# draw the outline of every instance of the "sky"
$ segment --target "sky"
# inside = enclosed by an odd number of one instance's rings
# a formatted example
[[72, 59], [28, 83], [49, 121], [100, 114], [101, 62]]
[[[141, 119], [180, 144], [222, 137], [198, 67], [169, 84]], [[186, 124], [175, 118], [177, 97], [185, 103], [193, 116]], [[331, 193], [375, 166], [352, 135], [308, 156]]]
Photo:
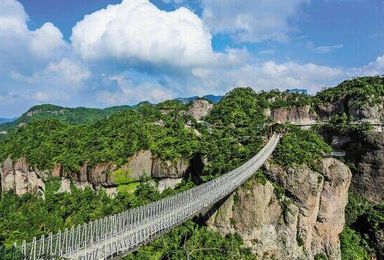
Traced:
[[135, 104], [142, 101], [157, 102], [171, 98], [210, 94], [223, 95], [234, 87], [249, 86], [256, 90], [306, 88], [312, 94], [326, 87], [334, 86], [343, 80], [362, 75], [384, 75], [384, 0], [152, 0], [32, 0], [0, 0], [0, 117], [16, 117], [34, 105], [48, 103], [66, 106], [105, 107], [127, 104]]

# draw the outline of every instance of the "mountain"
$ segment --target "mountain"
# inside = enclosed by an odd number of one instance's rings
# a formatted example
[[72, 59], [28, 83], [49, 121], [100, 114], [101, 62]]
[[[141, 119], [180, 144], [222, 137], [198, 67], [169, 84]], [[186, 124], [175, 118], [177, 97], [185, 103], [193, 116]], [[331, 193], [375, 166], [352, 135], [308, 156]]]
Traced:
[[[265, 143], [271, 130], [281, 132], [283, 136], [273, 155], [254, 176], [205, 215], [183, 225], [130, 255], [125, 259], [148, 259], [154, 255], [164, 258], [171, 252], [175, 252], [175, 259], [184, 258], [186, 250], [191, 252], [196, 248], [221, 248], [218, 252], [205, 251], [195, 259], [252, 259], [256, 258], [285, 259], [383, 259], [384, 245], [383, 233], [384, 227], [384, 135], [379, 124], [384, 121], [384, 77], [361, 77], [344, 81], [333, 88], [326, 89], [313, 96], [297, 91], [266, 91], [256, 92], [250, 88], [235, 88], [215, 103], [195, 97], [167, 101], [156, 104], [143, 102], [134, 107], [119, 107], [107, 109], [65, 108], [49, 105], [34, 107], [22, 115], [18, 124], [26, 123], [0, 142], [0, 168], [2, 192], [9, 191], [0, 199], [2, 240], [10, 248], [14, 242], [53, 232], [167, 197], [218, 177], [242, 164], [258, 152]], [[341, 159], [331, 157], [333, 151], [344, 151], [346, 156]], [[312, 124], [318, 122], [323, 123], [309, 129], [293, 125]], [[19, 197], [11, 193], [19, 195], [33, 194]]]
[[5, 122], [0, 123], [0, 131], [9, 131], [15, 129], [16, 127], [25, 125], [32, 122], [41, 120], [50, 119], [55, 119], [64, 123], [75, 124], [88, 124], [93, 123], [99, 120], [104, 119], [115, 113], [127, 110], [133, 107], [129, 106], [121, 106], [111, 107], [103, 109], [89, 108], [80, 107], [74, 108], [63, 107], [50, 104], [45, 104], [41, 105], [38, 105], [31, 108], [26, 112], [16, 119], [16, 120]]

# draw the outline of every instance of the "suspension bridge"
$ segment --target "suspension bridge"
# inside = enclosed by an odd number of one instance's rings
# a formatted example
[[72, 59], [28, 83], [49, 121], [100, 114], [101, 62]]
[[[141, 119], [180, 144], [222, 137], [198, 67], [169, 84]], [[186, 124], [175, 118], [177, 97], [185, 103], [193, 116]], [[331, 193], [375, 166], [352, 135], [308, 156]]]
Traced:
[[28, 260], [45, 259], [72, 259], [81, 260], [112, 259], [132, 252], [187, 220], [197, 215], [205, 212], [221, 200], [230, 194], [251, 177], [264, 163], [274, 150], [280, 139], [280, 135], [274, 134], [266, 145], [252, 158], [241, 166], [213, 180], [178, 194], [144, 206], [113, 215], [75, 227], [39, 238], [35, 238], [29, 243], [24, 242], [16, 247], [22, 253], [22, 259]]

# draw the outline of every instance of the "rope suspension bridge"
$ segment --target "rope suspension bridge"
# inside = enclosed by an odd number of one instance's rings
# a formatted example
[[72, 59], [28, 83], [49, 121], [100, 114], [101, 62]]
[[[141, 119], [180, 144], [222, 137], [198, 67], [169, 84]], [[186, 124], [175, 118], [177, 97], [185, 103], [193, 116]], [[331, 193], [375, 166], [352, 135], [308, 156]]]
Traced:
[[246, 181], [260, 168], [275, 149], [280, 139], [280, 135], [274, 134], [266, 145], [252, 158], [241, 166], [213, 180], [180, 193], [149, 204], [114, 215], [108, 216], [98, 220], [60, 231], [56, 234], [50, 234], [39, 239], [35, 238], [29, 243], [24, 242], [15, 248], [21, 251], [22, 259], [28, 260], [45, 259], [77, 259], [82, 260], [111, 259], [120, 255], [132, 252], [189, 219], [208, 210], [218, 202], [230, 194]]

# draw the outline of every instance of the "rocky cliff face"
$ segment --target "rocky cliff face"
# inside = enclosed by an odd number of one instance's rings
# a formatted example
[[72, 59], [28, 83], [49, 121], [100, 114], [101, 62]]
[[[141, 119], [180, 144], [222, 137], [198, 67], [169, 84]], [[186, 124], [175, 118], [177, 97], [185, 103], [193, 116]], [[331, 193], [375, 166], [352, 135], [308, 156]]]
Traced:
[[[60, 192], [69, 192], [71, 182], [79, 188], [91, 187], [96, 189], [105, 188], [108, 192], [115, 193], [116, 182], [112, 173], [119, 168], [114, 163], [103, 163], [95, 165], [91, 167], [88, 162], [84, 163], [77, 172], [71, 172], [65, 171], [62, 165], [58, 164], [54, 167], [53, 171], [49, 173], [44, 173], [29, 166], [26, 159], [22, 158], [14, 162], [9, 158], [1, 164], [0, 170], [2, 191], [5, 192], [11, 190], [15, 191], [16, 194], [21, 195], [27, 193], [44, 193], [44, 180], [50, 177], [62, 178]], [[138, 152], [128, 159], [126, 164], [120, 167], [124, 172], [127, 172], [131, 181], [138, 181], [144, 178], [150, 177], [159, 180], [159, 190], [162, 191], [167, 188], [173, 188], [178, 185], [187, 174], [194, 170], [189, 161], [185, 159], [181, 159], [174, 161], [170, 161], [162, 160], [154, 155], [148, 150], [144, 150]]]
[[[307, 105], [307, 106], [300, 107], [280, 108], [275, 109], [271, 110], [270, 115], [273, 121], [277, 123], [289, 123], [306, 124], [311, 123], [316, 121], [316, 113], [312, 110], [311, 106]], [[265, 113], [268, 114], [270, 113]]]
[[192, 116], [194, 119], [199, 120], [208, 115], [211, 110], [212, 110], [213, 106], [213, 104], [212, 104], [206, 100], [202, 99], [198, 99], [194, 100], [189, 108], [186, 112], [186, 114]]
[[336, 114], [345, 113], [350, 116], [355, 120], [364, 122], [373, 123], [373, 124], [382, 122], [384, 119], [384, 99], [382, 99], [373, 103], [367, 102], [363, 103], [356, 101], [354, 98], [344, 97], [332, 102], [324, 102], [318, 105], [315, 109], [317, 113], [322, 119], [326, 119]]
[[44, 173], [30, 167], [27, 163], [25, 158], [21, 158], [14, 163], [9, 157], [0, 165], [1, 187], [2, 192], [14, 191], [18, 195], [22, 195], [28, 193], [43, 195], [44, 193], [45, 187], [43, 179], [46, 175]]
[[313, 259], [316, 254], [324, 254], [330, 259], [340, 259], [339, 234], [343, 231], [344, 221], [344, 212], [348, 199], [348, 190], [351, 179], [351, 173], [348, 167], [334, 159], [325, 159], [321, 162], [318, 173], [306, 167], [284, 169], [271, 163], [267, 164], [267, 175], [286, 191], [284, 196], [269, 180], [263, 183], [254, 179], [245, 184], [229, 197], [214, 215], [208, 220], [208, 225], [225, 235], [229, 233], [238, 233], [257, 256], [263, 259]]

